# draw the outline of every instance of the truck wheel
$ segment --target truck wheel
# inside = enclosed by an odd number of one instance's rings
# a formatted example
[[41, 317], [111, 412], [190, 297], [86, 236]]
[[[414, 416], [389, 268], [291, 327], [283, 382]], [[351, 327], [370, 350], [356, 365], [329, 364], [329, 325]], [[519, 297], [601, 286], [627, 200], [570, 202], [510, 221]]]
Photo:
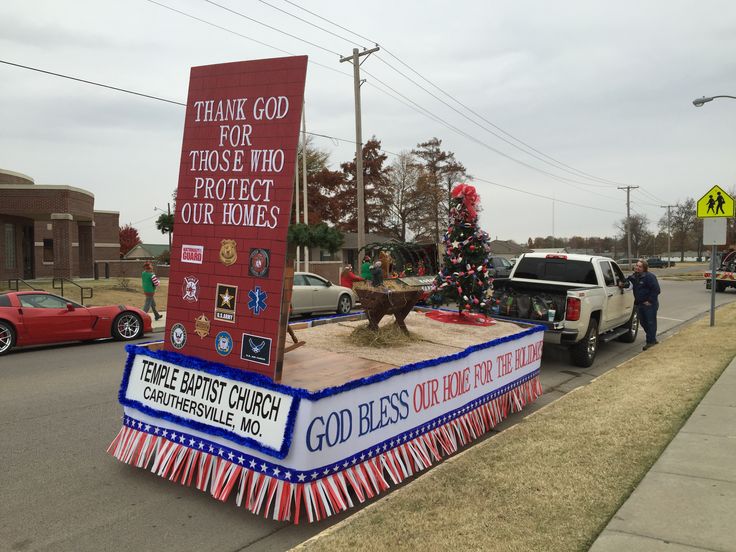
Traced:
[[619, 342], [629, 343], [633, 343], [636, 339], [638, 333], [639, 325], [638, 316], [636, 308], [634, 308], [631, 315], [630, 319], [624, 327], [628, 330], [623, 334], [617, 338]]
[[718, 281], [716, 281], [716, 289], [715, 287], [716, 292], [725, 292], [726, 288], [726, 282]]
[[590, 367], [593, 363], [597, 352], [598, 342], [598, 321], [592, 318], [589, 323], [588, 329], [583, 339], [571, 347], [571, 358], [574, 365], [581, 367]]

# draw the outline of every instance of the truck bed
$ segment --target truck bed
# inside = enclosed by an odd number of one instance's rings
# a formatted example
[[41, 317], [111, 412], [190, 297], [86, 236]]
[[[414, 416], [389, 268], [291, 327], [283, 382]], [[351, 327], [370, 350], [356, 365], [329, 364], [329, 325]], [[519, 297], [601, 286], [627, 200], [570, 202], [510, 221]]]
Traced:
[[[564, 320], [565, 315], [566, 303], [568, 291], [575, 290], [583, 291], [596, 288], [596, 286], [581, 286], [577, 284], [554, 283], [548, 282], [528, 282], [512, 281], [508, 279], [494, 279], [493, 283], [494, 293], [490, 308], [492, 316], [497, 316], [530, 321], [536, 323], [544, 323], [548, 326], [553, 326], [552, 322]], [[551, 321], [549, 315], [550, 310], [554, 310], [554, 316]]]

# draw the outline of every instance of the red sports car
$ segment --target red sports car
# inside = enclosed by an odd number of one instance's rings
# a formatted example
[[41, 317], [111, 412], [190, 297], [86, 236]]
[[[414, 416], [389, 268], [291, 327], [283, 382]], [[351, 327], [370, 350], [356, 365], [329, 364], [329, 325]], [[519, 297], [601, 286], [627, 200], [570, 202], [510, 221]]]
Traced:
[[151, 331], [152, 325], [150, 316], [138, 308], [124, 305], [112, 306], [86, 307], [70, 300], [44, 291], [20, 291], [0, 293], [0, 355], [7, 353], [15, 346], [19, 346], [90, 340], [112, 337], [119, 340], [130, 340], [138, 338]]

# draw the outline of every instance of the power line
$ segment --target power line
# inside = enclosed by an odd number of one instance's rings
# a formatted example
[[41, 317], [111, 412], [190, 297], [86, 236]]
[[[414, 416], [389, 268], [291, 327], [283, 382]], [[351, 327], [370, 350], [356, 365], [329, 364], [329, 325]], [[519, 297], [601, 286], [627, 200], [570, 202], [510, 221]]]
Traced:
[[84, 79], [29, 66], [24, 65], [4, 60], [0, 60], [0, 63], [54, 76], [88, 84], [121, 92], [164, 102], [182, 106], [186, 106], [186, 104], [172, 100], [135, 91]]
[[233, 14], [241, 17], [275, 31], [284, 35], [295, 39], [332, 54], [339, 56], [339, 53], [297, 36], [272, 26], [232, 9], [211, 0], [203, 0], [206, 2], [220, 8]]
[[323, 17], [318, 14], [307, 9], [289, 0], [282, 0], [289, 4], [320, 19], [329, 23], [358, 37], [371, 43], [377, 44], [374, 41], [347, 28], [341, 25]]
[[[640, 188], [643, 193], [659, 203], [666, 203], [666, 202], [657, 196], [648, 191], [643, 188]], [[660, 205], [655, 205], [658, 206]]]
[[[555, 174], [520, 160], [492, 146], [439, 117], [413, 100], [391, 86], [368, 71], [364, 71], [365, 74], [371, 76], [374, 80], [390, 90], [395, 94], [414, 105], [419, 109], [421, 114], [430, 118], [456, 133], [495, 153], [516, 163], [546, 175], [560, 182], [567, 183], [573, 183], [585, 185], [590, 185], [588, 183]], [[367, 81], [367, 84], [373, 85], [372, 81]]]
[[[453, 106], [435, 94], [389, 63], [378, 55], [376, 57], [383, 63], [444, 105], [459, 115], [500, 140], [520, 151], [529, 155], [534, 158], [555, 168], [576, 176], [581, 176], [578, 171], [569, 169], [551, 162], [540, 155], [525, 150], [510, 140], [491, 130]], [[588, 186], [603, 188], [610, 188], [615, 186], [615, 184], [595, 184], [579, 181], [575, 181], [580, 184]]]
[[[75, 81], [121, 92], [129, 93], [150, 99], [161, 101], [181, 106], [186, 107], [185, 103], [178, 102], [147, 94], [139, 93], [85, 79], [73, 77], [59, 73], [40, 69], [11, 62], [0, 60], [1, 63], [45, 74]], [[574, 206], [606, 212], [613, 213], [617, 212], [575, 203], [557, 199], [512, 187], [478, 177], [472, 179], [517, 192]], [[310, 132], [306, 132], [306, 134], [354, 144], [357, 143], [355, 141], [318, 133]], [[400, 155], [393, 152], [383, 149], [380, 151], [396, 156]]]
[[525, 190], [523, 190], [478, 177], [474, 177], [473, 180], [483, 182], [495, 186], [532, 196], [564, 204], [613, 214], [620, 214], [619, 212], [595, 207], [559, 199], [554, 197], [548, 196]]
[[[356, 42], [333, 32], [296, 15], [293, 14], [264, 0], [258, 0], [259, 2], [272, 8], [293, 18], [294, 18], [333, 36], [341, 39], [355, 46]], [[360, 46], [365, 49], [365, 46], [361, 45]]]
[[[550, 156], [528, 144], [487, 119], [425, 77], [385, 47], [381, 46], [386, 53], [433, 87], [462, 107], [500, 132], [526, 147], [534, 153], [527, 151], [473, 120], [444, 101], [386, 61], [377, 55], [378, 59], [399, 74], [454, 111], [498, 138], [515, 148], [557, 168], [573, 174], [606, 183], [610, 186], [615, 186], [621, 183], [594, 176], [562, 162]], [[314, 12], [300, 6], [289, 0], [283, 1], [314, 16], [365, 40], [378, 44], [378, 43]], [[307, 22], [307, 23], [316, 27], [313, 23]], [[546, 158], [551, 161], [545, 160], [539, 156]], [[285, 10], [279, 10], [289, 14]], [[583, 185], [593, 185], [587, 183]]]
[[[288, 55], [293, 56], [297, 54], [283, 49], [258, 40], [223, 26], [216, 24], [204, 19], [154, 0], [146, 0], [163, 8], [212, 27], [240, 37], [263, 46]], [[351, 75], [345, 72], [321, 63], [312, 60], [308, 60], [309, 64], [318, 66], [336, 73], [350, 77]]]
[[[500, 132], [532, 151], [548, 159], [555, 164], [547, 163], [563, 170], [568, 169], [584, 177], [614, 186], [620, 185], [620, 182], [615, 181], [595, 176], [580, 170], [554, 158], [523, 141], [486, 118], [468, 106], [425, 77], [384, 46], [382, 46], [383, 51], [430, 85], [459, 105]], [[364, 40], [377, 44], [377, 42], [333, 21], [303, 7], [290, 0], [283, 0], [288, 4], [332, 25], [350, 33]], [[378, 59], [446, 105], [457, 112], [456, 110], [401, 72], [377, 55]], [[545, 161], [512, 143], [489, 130], [484, 129], [503, 141], [540, 160]], [[643, 192], [658, 201], [665, 201], [641, 188]], [[590, 187], [589, 183], [581, 183]], [[477, 122], [472, 121], [482, 127]]]
[[[536, 167], [507, 154], [504, 152], [493, 147], [479, 139], [451, 124], [446, 121], [415, 102], [371, 73], [365, 70], [365, 73], [390, 90], [415, 106], [419, 109], [418, 113], [428, 117], [432, 120], [439, 123], [453, 131], [501, 156], [521, 165], [546, 175], [560, 182], [568, 184], [575, 183], [587, 186], [597, 186], [587, 182], [571, 179]], [[276, 28], [217, 3], [212, 0], [204, 0], [204, 1], [229, 12], [235, 14], [262, 25], [266, 27], [321, 49], [329, 52], [336, 53], [328, 49], [306, 40]], [[218, 28], [222, 28], [207, 21], [159, 3], [154, 0], [147, 0], [156, 4], [186, 16], [214, 26]], [[398, 101], [396, 97], [384, 91], [383, 92]], [[235, 34], [240, 34], [225, 28], [222, 29]], [[369, 80], [369, 84], [374, 85]], [[258, 42], [261, 44], [268, 45], [264, 43]], [[339, 71], [341, 74], [345, 74]]]
[[[432, 114], [433, 120], [439, 122], [450, 129], [503, 157], [528, 168], [547, 175], [560, 182], [572, 182], [583, 185], [592, 186], [597, 186], [589, 183], [564, 177], [539, 168], [516, 158], [490, 145], [449, 123], [436, 115]], [[205, 2], [242, 17], [276, 31], [326, 51], [333, 53], [333, 51], [262, 22], [210, 0], [204, 0]], [[418, 107], [421, 111], [427, 114], [432, 113], [371, 73], [364, 71], [366, 75], [368, 75], [396, 94]], [[152, 2], [159, 4], [153, 0], [148, 0]], [[455, 111], [463, 115], [459, 111]], [[440, 101], [437, 97], [432, 95]]]
[[[578, 175], [594, 180], [614, 186], [620, 183], [592, 175], [562, 162], [530, 145], [502, 128], [475, 111], [459, 100], [425, 77], [395, 55], [389, 50], [384, 48], [385, 52], [429, 84], [472, 114], [485, 122], [500, 132], [532, 151], [546, 158], [552, 162], [546, 161], [549, 164], [563, 170], [568, 169]], [[539, 157], [528, 152], [491, 131], [486, 129], [490, 133], [522, 151], [539, 159]]]

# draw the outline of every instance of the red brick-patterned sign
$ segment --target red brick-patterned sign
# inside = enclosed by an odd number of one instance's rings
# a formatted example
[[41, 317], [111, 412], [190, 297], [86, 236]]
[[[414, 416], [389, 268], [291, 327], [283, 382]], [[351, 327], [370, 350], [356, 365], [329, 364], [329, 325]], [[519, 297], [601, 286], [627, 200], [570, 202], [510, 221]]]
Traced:
[[292, 199], [293, 181], [306, 73], [307, 57], [301, 56], [196, 67], [192, 67], [176, 202], [175, 227], [172, 246], [165, 349], [253, 371], [273, 377], [276, 364], [287, 234]]

